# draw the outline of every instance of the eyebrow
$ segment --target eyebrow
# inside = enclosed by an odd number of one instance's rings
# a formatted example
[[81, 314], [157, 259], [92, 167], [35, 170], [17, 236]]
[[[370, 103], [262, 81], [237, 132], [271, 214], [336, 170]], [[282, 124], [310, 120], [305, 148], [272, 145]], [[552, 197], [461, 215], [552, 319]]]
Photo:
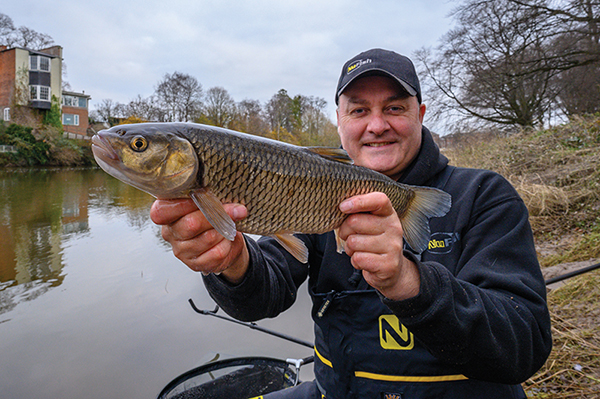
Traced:
[[[404, 92], [403, 93], [399, 93], [391, 96], [385, 99], [385, 102], [393, 102], [393, 101], [405, 99], [410, 97], [409, 93]], [[349, 103], [358, 104], [366, 104], [368, 101], [361, 98], [355, 97], [350, 97], [348, 100]]]

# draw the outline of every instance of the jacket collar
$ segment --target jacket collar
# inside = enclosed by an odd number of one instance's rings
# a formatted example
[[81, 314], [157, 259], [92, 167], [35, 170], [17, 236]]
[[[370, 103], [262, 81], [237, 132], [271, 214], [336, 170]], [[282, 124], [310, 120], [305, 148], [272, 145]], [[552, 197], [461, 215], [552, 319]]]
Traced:
[[420, 150], [416, 158], [405, 170], [398, 181], [405, 184], [416, 185], [424, 185], [446, 167], [448, 163], [448, 159], [444, 155], [440, 153], [439, 147], [435, 143], [429, 130], [423, 126], [422, 131], [422, 142]]

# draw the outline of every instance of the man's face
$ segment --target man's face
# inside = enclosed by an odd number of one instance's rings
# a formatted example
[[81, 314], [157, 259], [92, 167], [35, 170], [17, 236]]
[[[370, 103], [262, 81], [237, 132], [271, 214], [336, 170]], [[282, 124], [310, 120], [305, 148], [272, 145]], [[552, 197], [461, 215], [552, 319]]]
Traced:
[[394, 179], [398, 178], [403, 170], [414, 160], [420, 149], [422, 123], [426, 105], [419, 104], [416, 97], [408, 97], [399, 84], [390, 78], [382, 76], [367, 76], [356, 80], [340, 95], [337, 113], [338, 129], [342, 145], [356, 164], [378, 171]]

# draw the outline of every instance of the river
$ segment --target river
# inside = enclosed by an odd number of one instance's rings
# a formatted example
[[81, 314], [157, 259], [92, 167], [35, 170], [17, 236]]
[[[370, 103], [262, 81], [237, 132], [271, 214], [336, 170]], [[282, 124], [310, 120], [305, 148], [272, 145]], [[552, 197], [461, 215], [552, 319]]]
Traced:
[[[250, 356], [266, 356], [280, 358], [301, 358], [313, 354], [310, 349], [233, 323], [195, 313], [187, 301], [191, 297], [199, 308], [212, 309], [215, 305], [204, 288], [200, 276], [187, 268], [172, 255], [170, 247], [160, 236], [160, 229], [148, 219], [152, 197], [120, 182], [98, 169], [0, 169], [0, 364], [0, 398], [153, 398], [176, 376], [215, 357]], [[258, 322], [261, 326], [309, 341], [313, 340], [309, 298], [304, 287], [293, 307], [278, 318]], [[313, 377], [309, 366], [301, 374], [304, 379]]]

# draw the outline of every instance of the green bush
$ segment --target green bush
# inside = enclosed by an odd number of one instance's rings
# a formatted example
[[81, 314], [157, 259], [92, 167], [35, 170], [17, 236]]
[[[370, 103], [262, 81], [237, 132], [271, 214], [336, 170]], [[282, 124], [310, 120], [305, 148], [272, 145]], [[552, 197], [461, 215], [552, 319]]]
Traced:
[[31, 133], [33, 128], [21, 126], [16, 124], [10, 124], [6, 130], [3, 136], [7, 140], [6, 144], [15, 146], [18, 150], [15, 160], [23, 162], [31, 166], [34, 165], [43, 165], [48, 162], [48, 158], [50, 146], [48, 143], [36, 140], [34, 136]]

